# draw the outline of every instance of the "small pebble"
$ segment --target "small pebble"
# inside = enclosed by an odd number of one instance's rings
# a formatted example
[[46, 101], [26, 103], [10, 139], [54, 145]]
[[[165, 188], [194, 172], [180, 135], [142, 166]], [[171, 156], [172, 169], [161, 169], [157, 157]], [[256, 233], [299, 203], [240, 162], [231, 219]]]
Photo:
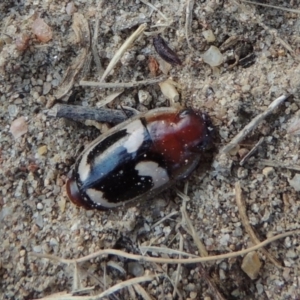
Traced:
[[217, 47], [213, 46], [211, 46], [202, 56], [203, 61], [208, 64], [212, 67], [216, 67], [222, 64], [223, 62], [223, 56], [219, 49]]
[[128, 272], [134, 276], [137, 277], [143, 276], [144, 274], [144, 267], [140, 264], [137, 262], [129, 262], [128, 265]]
[[145, 90], [139, 90], [138, 94], [138, 98], [140, 103], [145, 105], [149, 105], [149, 104], [152, 99], [152, 98], [149, 92]]
[[252, 280], [256, 279], [259, 273], [262, 264], [257, 253], [258, 252], [253, 251], [248, 253], [247, 253], [243, 260], [241, 268]]
[[76, 8], [73, 2], [69, 2], [66, 6], [66, 12], [68, 15], [72, 15], [76, 12]]
[[243, 179], [247, 177], [248, 175], [248, 170], [242, 167], [239, 167], [237, 171], [237, 176], [239, 179]]
[[256, 288], [259, 295], [261, 295], [263, 293], [264, 289], [263, 285], [260, 283], [256, 283]]
[[14, 137], [16, 139], [23, 135], [23, 134], [27, 133], [28, 129], [28, 128], [25, 117], [22, 116], [15, 120], [11, 123], [10, 131]]
[[262, 172], [264, 176], [268, 177], [274, 173], [274, 168], [272, 167], [265, 167]]
[[53, 237], [52, 237], [49, 242], [50, 245], [53, 246], [57, 246], [58, 245], [58, 241]]
[[41, 156], [45, 155], [47, 152], [47, 147], [48, 146], [44, 145], [38, 148], [38, 155]]
[[202, 32], [203, 35], [206, 40], [206, 41], [210, 43], [210, 42], [214, 42], [216, 39], [214, 33], [213, 34], [212, 30], [206, 30]]
[[190, 291], [191, 292], [196, 290], [196, 287], [194, 283], [189, 283], [183, 287], [185, 289], [183, 290]]
[[34, 252], [41, 252], [41, 250], [42, 250], [40, 245], [36, 245], [38, 246], [34, 246], [33, 249]]
[[44, 82], [43, 87], [43, 95], [44, 95], [48, 94], [52, 87], [51, 83], [49, 82]]
[[171, 101], [172, 104], [174, 104], [178, 103], [179, 99], [179, 94], [174, 85], [173, 83], [172, 85], [172, 81], [168, 80], [162, 82], [160, 82], [159, 85], [162, 93], [167, 99]]
[[295, 174], [295, 175], [290, 181], [289, 179], [289, 183], [298, 193], [300, 190], [300, 174]]
[[29, 44], [30, 37], [27, 34], [23, 33], [19, 35], [18, 35], [15, 40], [16, 49], [19, 51], [23, 51], [27, 49]]
[[19, 111], [18, 106], [17, 106], [14, 104], [8, 106], [8, 110], [10, 117], [16, 117]]
[[238, 155], [239, 155], [241, 159], [245, 157], [249, 152], [249, 150], [245, 148], [241, 148], [240, 150], [239, 148]]
[[40, 42], [44, 42], [45, 43], [51, 40], [53, 36], [53, 33], [51, 27], [50, 27], [45, 23], [43, 19], [39, 18], [38, 18], [33, 22], [32, 26], [32, 30], [35, 35]]
[[37, 209], [40, 210], [44, 209], [43, 208], [43, 204], [42, 203], [38, 203], [37, 205]]

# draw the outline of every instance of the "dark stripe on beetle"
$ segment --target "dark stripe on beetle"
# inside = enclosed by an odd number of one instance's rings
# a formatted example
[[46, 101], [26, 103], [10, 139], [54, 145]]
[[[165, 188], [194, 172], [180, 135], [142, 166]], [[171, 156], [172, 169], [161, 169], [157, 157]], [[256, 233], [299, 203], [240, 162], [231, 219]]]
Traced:
[[122, 138], [128, 135], [127, 130], [125, 129], [118, 131], [111, 135], [106, 138], [97, 144], [92, 151], [88, 154], [87, 159], [87, 164], [92, 164], [95, 158], [96, 157], [101, 153], [102, 153], [106, 150], [113, 145]]

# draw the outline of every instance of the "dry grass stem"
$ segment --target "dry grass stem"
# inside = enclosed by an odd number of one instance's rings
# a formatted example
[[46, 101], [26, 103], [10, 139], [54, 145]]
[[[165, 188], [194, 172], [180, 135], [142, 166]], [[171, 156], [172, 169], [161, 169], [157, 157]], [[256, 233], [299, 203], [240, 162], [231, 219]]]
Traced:
[[146, 24], [141, 24], [136, 31], [129, 37], [127, 39], [117, 51], [111, 60], [109, 64], [103, 74], [100, 81], [103, 82], [111, 71], [121, 58], [125, 52], [138, 37], [143, 33], [147, 26]]
[[[274, 37], [274, 39], [278, 42], [287, 50], [288, 50], [295, 60], [299, 60], [298, 56], [289, 44], [286, 42], [280, 37], [279, 38], [278, 32], [276, 29], [272, 28], [272, 29], [267, 26], [264, 22], [264, 20], [262, 16], [256, 15], [255, 18], [252, 18], [254, 23], [256, 23], [263, 28]], [[286, 10], [291, 11], [289, 12], [299, 13], [300, 11], [298, 10], [293, 10], [285, 8], [282, 8], [270, 5], [258, 3], [259, 2], [253, 2], [244, 0], [243, 3], [247, 3], [251, 4], [260, 5], [277, 9]]]
[[253, 119], [252, 119], [250, 123], [245, 126], [231, 141], [230, 143], [223, 147], [220, 151], [221, 154], [225, 152], [225, 154], [229, 152], [235, 147], [253, 130], [267, 117], [279, 106], [290, 96], [288, 95], [283, 95], [273, 101], [264, 112], [260, 114]]
[[72, 287], [72, 291], [78, 290], [81, 289], [82, 285], [81, 287], [80, 277], [79, 275], [78, 264], [76, 263], [73, 264], [74, 268], [73, 281]]
[[83, 288], [76, 290], [72, 290], [72, 295], [76, 296], [79, 295], [87, 294], [93, 291], [96, 288], [94, 286], [90, 287]]
[[153, 228], [154, 228], [163, 222], [168, 219], [170, 219], [174, 216], [178, 215], [178, 212], [176, 211], [174, 211], [172, 212], [161, 219], [150, 227]]
[[[78, 263], [88, 261], [97, 257], [105, 255], [114, 255], [118, 256], [123, 257], [137, 261], [146, 262], [162, 263], [169, 264], [174, 264], [178, 263], [187, 264], [197, 263], [201, 262], [214, 261], [240, 256], [259, 249], [279, 239], [285, 238], [285, 237], [296, 234], [300, 234], [300, 230], [293, 230], [276, 235], [263, 241], [258, 244], [248, 248], [238, 251], [224, 254], [205, 257], [190, 258], [184, 259], [161, 258], [151, 257], [147, 257], [140, 255], [131, 254], [120, 250], [112, 249], [104, 249], [80, 258], [76, 259], [68, 259], [60, 258], [56, 256], [47, 254], [42, 254], [31, 252], [29, 254], [36, 257], [42, 258], [46, 258], [60, 262], [68, 264], [76, 262]], [[165, 252], [164, 248], [157, 247], [158, 254], [160, 251]], [[145, 250], [144, 247], [140, 247], [142, 251]], [[174, 250], [170, 249], [170, 251], [174, 251]], [[175, 250], [174, 254], [177, 254]]]
[[39, 299], [42, 300], [51, 300], [55, 299], [60, 300], [98, 300], [102, 298], [106, 297], [126, 287], [134, 285], [142, 282], [149, 281], [150, 281], [156, 278], [156, 275], [145, 275], [147, 276], [143, 276], [127, 280], [122, 282], [115, 285], [103, 292], [99, 294], [91, 296], [73, 296], [71, 293], [59, 295], [58, 294], [52, 295], [42, 298]]
[[287, 8], [278, 6], [274, 6], [269, 4], [267, 4], [256, 2], [244, 0], [241, 0], [242, 2], [252, 4], [261, 6], [268, 7], [276, 9], [290, 12], [300, 14], [300, 10]]
[[78, 83], [82, 86], [88, 86], [102, 88], [128, 88], [135, 87], [141, 85], [149, 85], [158, 83], [166, 79], [166, 76], [162, 76], [160, 77], [154, 78], [145, 80], [128, 82], [124, 83], [120, 82], [112, 83], [101, 82], [89, 81], [85, 81], [83, 80]]
[[[180, 280], [180, 278], [182, 266], [183, 265], [179, 264], [178, 263], [176, 271], [176, 275], [174, 283], [174, 287], [176, 287], [176, 289], [174, 288], [173, 294], [173, 298], [175, 297], [177, 288]], [[183, 238], [182, 234], [179, 233], [179, 251], [183, 252]], [[181, 254], [179, 254], [178, 258], [182, 258]]]
[[92, 52], [98, 75], [101, 78], [104, 72], [103, 66], [102, 65], [97, 47], [98, 42], [99, 24], [100, 19], [99, 12], [100, 9], [104, 1], [100, 0], [98, 2], [98, 4], [96, 17], [95, 19], [94, 32], [91, 45]]
[[[175, 292], [178, 296], [178, 299], [180, 300], [184, 299], [183, 298], [177, 287], [174, 285], [174, 283], [170, 277], [166, 274], [164, 274], [166, 280], [170, 280], [169, 281], [173, 287]], [[176, 300], [176, 297], [175, 298]]]
[[142, 253], [151, 252], [158, 252], [160, 253], [170, 255], [168, 256], [175, 255], [186, 256], [191, 257], [195, 257], [193, 258], [199, 257], [199, 256], [186, 252], [169, 248], [160, 247], [152, 246], [140, 246], [139, 248]]
[[116, 262], [114, 261], [108, 261], [107, 263], [107, 267], [109, 267], [113, 268], [117, 270], [124, 275], [125, 273], [126, 275], [126, 270]]
[[160, 16], [168, 22], [169, 22], [169, 18], [166, 17], [163, 13], [150, 3], [149, 2], [145, 0], [141, 0], [141, 2], [148, 6], [159, 13]]
[[143, 298], [143, 299], [148, 300], [152, 300], [152, 299], [148, 293], [146, 291], [140, 284], [134, 284], [133, 287], [137, 294]]
[[182, 206], [181, 211], [183, 219], [183, 220], [186, 224], [197, 247], [201, 257], [207, 257], [208, 255], [208, 253], [204, 245], [201, 241], [196, 231], [189, 218], [185, 209]]
[[278, 33], [276, 29], [270, 29], [262, 20], [258, 22], [259, 25], [272, 35], [273, 35], [274, 39], [282, 45], [286, 50], [290, 52], [290, 53], [293, 57], [295, 59], [298, 61], [299, 59], [295, 52], [289, 44], [280, 37], [279, 38]]
[[240, 166], [243, 166], [246, 161], [247, 160], [252, 156], [257, 149], [264, 141], [264, 137], [261, 137], [260, 139], [254, 146], [245, 156], [240, 162], [240, 164], [239, 162]]
[[[257, 244], [261, 242], [257, 237], [254, 231], [251, 226], [248, 218], [246, 212], [245, 202], [243, 198], [241, 186], [239, 181], [238, 180], [235, 184], [236, 202], [238, 207], [239, 213], [242, 223], [245, 228], [246, 232], [249, 234], [251, 241], [255, 244]], [[275, 265], [279, 268], [282, 268], [280, 262], [275, 259], [268, 251], [262, 248], [260, 251]]]
[[293, 165], [287, 164], [277, 161], [262, 159], [258, 162], [263, 166], [267, 166], [279, 168], [284, 168], [294, 170], [296, 171], [300, 171], [300, 165]]
[[97, 102], [96, 105], [97, 108], [100, 108], [106, 105], [115, 99], [121, 94], [125, 91], [123, 90], [119, 91], [113, 93], [109, 95], [103, 99]]
[[192, 237], [197, 247], [200, 254], [200, 256], [205, 257], [203, 256], [208, 256], [208, 253], [204, 245], [200, 240], [198, 234], [197, 234], [193, 225], [186, 211], [186, 202], [190, 200], [191, 199], [187, 196], [188, 188], [188, 183], [186, 183], [184, 187], [184, 193], [181, 193], [181, 192], [177, 190], [177, 195], [181, 197], [183, 201], [181, 208], [182, 218], [182, 224], [183, 228], [186, 223], [187, 227], [187, 231]]
[[186, 39], [188, 46], [192, 51], [194, 50], [190, 43], [189, 35], [191, 30], [192, 19], [192, 15], [194, 4], [194, 0], [187, 0], [186, 9], [186, 16], [185, 29], [185, 33]]
[[72, 28], [76, 37], [76, 42], [82, 46], [80, 52], [67, 69], [65, 73], [62, 81], [54, 95], [55, 99], [60, 99], [69, 93], [78, 77], [84, 77], [84, 74], [89, 70], [91, 61], [90, 46], [91, 42], [90, 37], [90, 33], [88, 23], [84, 16], [76, 12], [73, 17], [73, 21]]
[[68, 93], [74, 85], [76, 78], [84, 67], [86, 63], [90, 58], [89, 57], [89, 50], [87, 49], [81, 49], [81, 50], [77, 57], [72, 61], [71, 65], [66, 71], [63, 79], [54, 96], [56, 99], [60, 99], [66, 95], [68, 94]]

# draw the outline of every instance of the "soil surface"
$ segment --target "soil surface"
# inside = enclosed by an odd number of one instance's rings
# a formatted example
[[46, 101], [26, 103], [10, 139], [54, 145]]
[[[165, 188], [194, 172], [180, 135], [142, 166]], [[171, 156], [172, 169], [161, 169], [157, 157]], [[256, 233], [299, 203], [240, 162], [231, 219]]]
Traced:
[[[91, 295], [99, 294], [115, 284], [146, 274], [158, 274], [152, 280], [133, 285], [110, 294], [107, 299], [300, 299], [300, 234], [295, 234], [273, 242], [252, 255], [247, 265], [255, 269], [244, 273], [243, 256], [200, 264], [170, 264], [136, 261], [114, 255], [106, 255], [78, 264], [79, 284], [74, 283], [74, 266], [34, 256], [30, 253], [49, 254], [68, 259], [79, 258], [102, 249], [117, 249], [142, 256], [139, 245], [169, 248], [199, 255], [199, 247], [182, 221], [181, 209], [182, 201], [173, 188], [148, 201], [124, 208], [103, 212], [78, 208], [67, 199], [65, 188], [66, 177], [82, 148], [99, 135], [99, 130], [82, 122], [52, 117], [51, 108], [57, 103], [96, 108], [100, 101], [116, 92], [120, 92], [120, 88], [99, 88], [80, 85], [80, 80], [99, 82], [102, 75], [114, 55], [128, 37], [143, 23], [148, 27], [130, 46], [105, 79], [109, 84], [150, 80], [164, 74], [176, 81], [181, 105], [204, 111], [210, 116], [215, 130], [213, 151], [208, 151], [211, 157], [203, 159], [198, 169], [186, 180], [189, 184], [186, 210], [196, 234], [210, 256], [246, 249], [257, 243], [250, 237], [249, 227], [261, 242], [272, 236], [300, 228], [299, 208], [300, 172], [299, 156], [300, 80], [299, 56], [300, 40], [299, 1], [259, 1], [291, 10], [284, 10], [227, 0], [180, 1], [176, 0], [149, 1], [156, 9], [151, 8], [146, 1], [58, 1], [34, 0], [25, 1], [8, 0], [0, 2], [0, 143], [0, 183], [0, 299], [32, 299], [45, 297], [55, 293], [94, 286]], [[107, 106], [116, 110], [119, 105], [132, 107], [140, 111], [169, 106], [173, 103], [164, 96], [158, 84], [146, 84], [125, 88]], [[219, 150], [258, 115], [265, 111], [276, 98], [288, 94], [292, 95], [267, 117], [221, 160]], [[182, 61], [181, 65], [167, 65], [153, 48], [153, 38], [159, 33]], [[213, 67], [203, 61], [203, 55], [212, 45], [221, 51], [223, 63]], [[237, 205], [237, 183], [241, 186], [248, 224], [248, 231]], [[178, 259], [178, 255], [148, 252], [148, 256]], [[261, 140], [254, 152], [241, 163], [242, 158]], [[104, 132], [108, 126], [92, 123]], [[176, 187], [183, 192], [184, 182], [179, 182]], [[98, 30], [94, 36], [98, 20]], [[204, 35], [212, 31], [209, 37]]]

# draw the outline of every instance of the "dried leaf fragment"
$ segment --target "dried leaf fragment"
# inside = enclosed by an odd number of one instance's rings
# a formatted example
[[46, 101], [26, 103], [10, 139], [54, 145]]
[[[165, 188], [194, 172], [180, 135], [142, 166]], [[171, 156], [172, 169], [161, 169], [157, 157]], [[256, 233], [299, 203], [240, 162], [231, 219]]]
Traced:
[[150, 56], [148, 62], [148, 67], [150, 71], [150, 73], [152, 77], [156, 77], [159, 69], [159, 67], [158, 63], [154, 57]]
[[53, 33], [51, 27], [46, 24], [43, 19], [39, 18], [38, 18], [33, 22], [32, 26], [32, 30], [33, 32], [36, 36], [38, 40], [45, 43], [51, 40], [53, 36]]
[[89, 25], [87, 20], [82, 14], [78, 13], [74, 13], [73, 18], [72, 28], [75, 34], [76, 38], [76, 42], [82, 45], [82, 47], [87, 48], [91, 47], [90, 46], [91, 41]]
[[182, 63], [177, 54], [170, 48], [162, 37], [158, 35], [158, 36], [153, 38], [153, 44], [156, 51], [162, 59], [173, 65], [181, 65]]

